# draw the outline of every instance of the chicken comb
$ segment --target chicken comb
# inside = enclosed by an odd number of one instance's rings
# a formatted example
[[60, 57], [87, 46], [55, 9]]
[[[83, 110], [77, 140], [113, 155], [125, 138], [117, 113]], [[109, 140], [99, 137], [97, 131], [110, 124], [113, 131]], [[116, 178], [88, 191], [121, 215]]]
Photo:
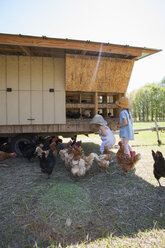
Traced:
[[159, 156], [159, 151], [156, 151], [156, 154], [158, 158]]
[[17, 156], [16, 152], [14, 152], [12, 153], [13, 157], [16, 157]]

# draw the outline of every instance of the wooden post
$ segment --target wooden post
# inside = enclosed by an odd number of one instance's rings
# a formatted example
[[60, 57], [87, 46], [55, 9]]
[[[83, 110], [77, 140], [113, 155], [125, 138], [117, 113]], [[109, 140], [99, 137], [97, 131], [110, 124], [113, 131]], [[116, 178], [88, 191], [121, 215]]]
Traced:
[[157, 134], [157, 138], [158, 146], [162, 145], [161, 144], [161, 140], [159, 140], [159, 134], [157, 122], [155, 119], [155, 126]]
[[98, 114], [98, 92], [95, 92], [95, 101], [94, 99], [95, 107], [95, 114]]

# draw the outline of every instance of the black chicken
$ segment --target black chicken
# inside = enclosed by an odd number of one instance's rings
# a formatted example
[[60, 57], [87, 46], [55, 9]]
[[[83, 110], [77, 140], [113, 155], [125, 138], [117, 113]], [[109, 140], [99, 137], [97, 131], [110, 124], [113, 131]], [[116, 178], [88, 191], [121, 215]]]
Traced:
[[18, 144], [20, 150], [22, 153], [23, 157], [29, 159], [27, 160], [31, 161], [31, 159], [35, 157], [35, 155], [36, 143], [34, 142], [29, 143], [25, 141], [23, 141], [19, 142], [19, 146]]
[[44, 151], [39, 147], [36, 148], [36, 152], [37, 152], [40, 163], [41, 172], [48, 174], [48, 178], [50, 178], [51, 173], [52, 174], [54, 167], [56, 163], [56, 156], [57, 152], [56, 150], [56, 146], [55, 142], [50, 145], [50, 149], [46, 151]]
[[159, 180], [161, 177], [165, 177], [165, 160], [161, 152], [159, 151], [158, 151], [155, 153], [152, 149], [152, 154], [154, 161], [155, 161], [153, 167], [154, 165], [154, 169], [153, 171], [154, 175], [157, 180], [159, 184], [160, 187], [161, 185], [159, 181]]
[[41, 139], [43, 140], [40, 142], [40, 145], [44, 151], [48, 150], [50, 147], [50, 145], [52, 142], [53, 137], [52, 136], [48, 136]]

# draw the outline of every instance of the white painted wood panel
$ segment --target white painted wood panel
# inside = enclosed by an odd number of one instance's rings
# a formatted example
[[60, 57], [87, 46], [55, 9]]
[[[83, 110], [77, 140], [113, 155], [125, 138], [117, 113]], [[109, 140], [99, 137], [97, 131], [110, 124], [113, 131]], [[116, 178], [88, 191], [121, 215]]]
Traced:
[[55, 74], [55, 90], [65, 90], [65, 62], [64, 58], [54, 58]]
[[66, 122], [66, 118], [65, 103], [65, 92], [61, 91], [55, 91], [55, 124], [65, 124]]
[[48, 91], [48, 90], [53, 88], [54, 89], [54, 62], [53, 58], [43, 58], [43, 89], [44, 91]]
[[[0, 125], [31, 124], [62, 124], [66, 123], [65, 110], [65, 58], [55, 58], [20, 56], [12, 56], [0, 55]], [[12, 88], [12, 92], [6, 92], [6, 88]], [[55, 92], [50, 92], [49, 89], [54, 89]], [[27, 119], [35, 119], [32, 121]]]
[[18, 90], [18, 56], [7, 56], [7, 88], [12, 88], [12, 90]]
[[5, 125], [7, 124], [6, 115], [6, 91], [0, 91], [0, 125]]
[[19, 90], [30, 90], [30, 73], [31, 75], [30, 70], [30, 57], [26, 56], [20, 56], [19, 59]]
[[10, 125], [19, 124], [19, 120], [18, 105], [18, 91], [14, 91], [10, 92], [7, 92], [7, 124]]
[[43, 124], [43, 106], [42, 91], [32, 91], [31, 94], [31, 102], [32, 110], [31, 108], [32, 113], [31, 116], [33, 120], [32, 120], [32, 124]]
[[31, 57], [31, 90], [42, 90], [42, 73], [43, 75], [42, 70], [42, 57]]
[[43, 124], [54, 124], [55, 113], [54, 112], [54, 92], [50, 93], [51, 92], [43, 92]]
[[4, 55], [0, 55], [0, 90], [6, 90], [6, 56]]
[[31, 121], [27, 119], [31, 119], [31, 92], [29, 91], [19, 91], [19, 106], [20, 120], [20, 124], [31, 124]]

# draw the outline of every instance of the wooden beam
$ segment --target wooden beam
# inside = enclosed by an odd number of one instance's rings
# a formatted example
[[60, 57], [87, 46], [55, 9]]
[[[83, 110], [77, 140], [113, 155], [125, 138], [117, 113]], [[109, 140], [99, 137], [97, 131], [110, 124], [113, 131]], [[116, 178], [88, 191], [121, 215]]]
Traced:
[[88, 52], [84, 50], [80, 53], [83, 55], [84, 55]]
[[24, 36], [20, 35], [0, 34], [0, 44], [9, 45], [27, 46], [34, 47], [54, 48], [63, 49], [69, 49], [74, 50], [87, 51], [100, 52], [100, 47], [102, 53], [117, 54], [134, 56], [135, 57], [141, 57], [142, 53], [146, 53], [147, 55], [155, 53], [161, 50], [142, 48], [141, 48], [126, 46], [117, 45], [111, 44], [94, 42], [86, 41], [71, 40], [65, 39], [59, 39], [43, 37]]
[[28, 56], [33, 56], [34, 55], [30, 49], [30, 48], [24, 46], [20, 46], [20, 47], [24, 53]]
[[20, 51], [21, 53], [20, 48], [16, 47], [12, 47], [12, 49], [9, 45], [9, 47], [0, 47], [0, 52], [13, 53], [13, 52], [16, 53], [20, 53]]

